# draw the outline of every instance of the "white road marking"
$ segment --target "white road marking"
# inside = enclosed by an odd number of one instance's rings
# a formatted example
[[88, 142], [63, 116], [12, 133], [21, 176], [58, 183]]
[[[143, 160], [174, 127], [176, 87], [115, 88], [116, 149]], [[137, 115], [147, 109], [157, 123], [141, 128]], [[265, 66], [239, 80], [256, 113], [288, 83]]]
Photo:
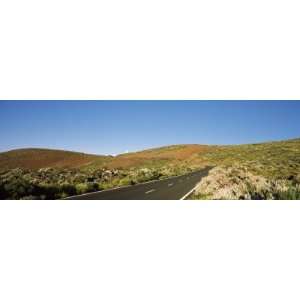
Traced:
[[187, 193], [181, 198], [180, 199], [180, 200], [184, 200], [186, 198], [195, 191], [195, 190], [197, 186], [197, 185]]
[[144, 193], [147, 194], [155, 191], [155, 189], [152, 189], [146, 192]]
[[172, 186], [173, 184], [174, 183], [169, 183], [168, 186]]

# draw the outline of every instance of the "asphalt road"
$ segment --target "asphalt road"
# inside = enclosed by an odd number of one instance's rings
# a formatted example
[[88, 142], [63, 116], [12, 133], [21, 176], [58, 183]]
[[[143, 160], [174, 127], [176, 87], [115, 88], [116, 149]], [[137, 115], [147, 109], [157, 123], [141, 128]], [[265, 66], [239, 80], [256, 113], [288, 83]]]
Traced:
[[163, 200], [180, 199], [195, 187], [198, 182], [204, 177], [206, 176], [211, 168], [207, 167], [205, 169], [184, 175], [162, 180], [154, 181], [146, 183], [115, 189], [97, 192], [81, 195], [70, 197], [67, 199], [82, 200]]

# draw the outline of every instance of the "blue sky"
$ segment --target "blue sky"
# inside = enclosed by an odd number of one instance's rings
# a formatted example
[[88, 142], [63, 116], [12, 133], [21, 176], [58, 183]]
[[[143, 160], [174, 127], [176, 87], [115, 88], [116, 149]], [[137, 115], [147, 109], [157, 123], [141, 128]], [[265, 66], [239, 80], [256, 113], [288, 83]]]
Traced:
[[0, 152], [12, 149], [32, 147], [62, 149], [101, 154], [116, 154], [165, 145], [186, 143], [201, 144], [237, 144], [286, 139], [300, 137], [300, 101], [0, 101]]

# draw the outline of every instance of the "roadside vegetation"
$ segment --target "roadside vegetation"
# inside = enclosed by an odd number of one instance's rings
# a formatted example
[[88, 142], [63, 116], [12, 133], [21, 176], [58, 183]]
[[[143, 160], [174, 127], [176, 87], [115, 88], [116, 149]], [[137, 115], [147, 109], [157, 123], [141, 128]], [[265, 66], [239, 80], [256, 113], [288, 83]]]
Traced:
[[201, 180], [191, 198], [192, 199], [214, 200], [215, 199], [224, 200], [228, 199], [239, 200], [259, 200], [286, 199], [291, 200], [300, 199], [300, 177], [293, 181], [285, 179], [268, 179], [260, 175], [255, 175], [249, 171], [246, 167], [243, 167], [236, 165], [229, 167], [215, 167], [210, 171], [208, 176]]
[[92, 170], [42, 168], [38, 170], [25, 170], [18, 168], [0, 173], [0, 199], [58, 199], [111, 188], [121, 186], [133, 185], [152, 180], [156, 180], [190, 172], [191, 168], [166, 167], [158, 169], [152, 168], [131, 169], [127, 170], [117, 169], [110, 170], [106, 169]]
[[208, 176], [199, 183], [194, 193], [191, 197], [193, 199], [300, 199], [300, 139], [286, 141], [257, 144], [233, 146], [216, 146], [215, 150], [201, 156], [202, 159], [217, 167], [211, 170]]

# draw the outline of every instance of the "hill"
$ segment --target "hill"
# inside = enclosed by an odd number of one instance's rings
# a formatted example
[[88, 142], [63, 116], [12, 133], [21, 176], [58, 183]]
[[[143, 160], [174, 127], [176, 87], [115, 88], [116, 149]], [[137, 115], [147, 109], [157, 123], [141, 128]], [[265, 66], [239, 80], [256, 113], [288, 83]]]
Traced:
[[115, 156], [95, 155], [69, 151], [46, 149], [18, 149], [0, 153], [0, 169], [12, 169], [17, 168], [35, 170], [42, 168], [74, 168], [91, 170], [95, 170], [99, 168], [116, 169], [123, 168], [121, 169], [147, 167], [158, 167], [168, 163], [173, 163], [178, 164], [186, 161], [190, 161], [200, 153], [205, 153], [209, 148], [209, 146], [197, 145], [174, 145], [125, 154]]
[[78, 168], [83, 167], [93, 162], [98, 161], [103, 161], [108, 160], [111, 158], [108, 156], [92, 155], [83, 153], [68, 151], [61, 150], [41, 149], [36, 149], [18, 149], [0, 153], [0, 169], [12, 169], [17, 168], [35, 170], [48, 167], [55, 168]]
[[210, 146], [202, 145], [174, 145], [150, 149], [136, 152], [118, 155], [111, 160], [104, 163], [107, 168], [137, 168], [146, 167], [151, 168], [155, 167], [159, 168], [169, 164], [174, 165], [186, 165], [191, 164], [193, 160], [197, 160], [198, 156], [210, 150]]
[[290, 140], [251, 144], [226, 146], [218, 146], [201, 158], [211, 164], [221, 166], [228, 166], [239, 165], [245, 167], [255, 174], [267, 177], [267, 178], [282, 179], [287, 179], [300, 174], [300, 139], [292, 139]]

